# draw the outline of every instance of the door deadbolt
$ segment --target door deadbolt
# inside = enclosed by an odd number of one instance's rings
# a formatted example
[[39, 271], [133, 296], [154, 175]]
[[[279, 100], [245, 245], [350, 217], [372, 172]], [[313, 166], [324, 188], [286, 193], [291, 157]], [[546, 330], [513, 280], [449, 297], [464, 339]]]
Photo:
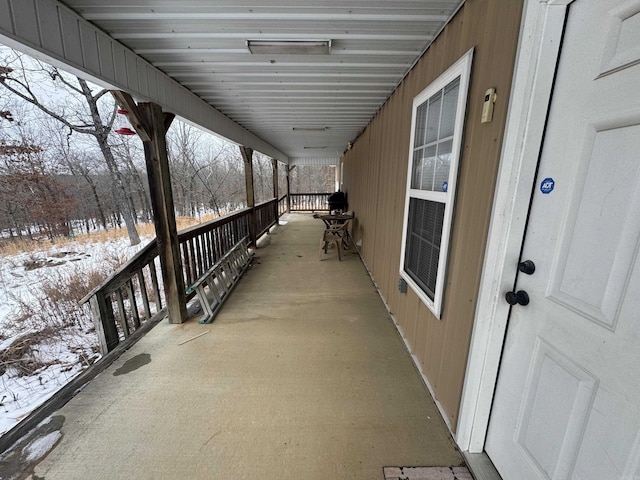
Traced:
[[532, 275], [535, 271], [535, 264], [533, 261], [529, 260], [525, 260], [525, 261], [520, 262], [518, 266], [519, 271], [523, 273], [528, 275]]
[[520, 304], [518, 305], [524, 306], [528, 305], [530, 301], [529, 296], [527, 292], [523, 290], [520, 290], [516, 292], [510, 291], [505, 294], [505, 298], [508, 304], [513, 305]]

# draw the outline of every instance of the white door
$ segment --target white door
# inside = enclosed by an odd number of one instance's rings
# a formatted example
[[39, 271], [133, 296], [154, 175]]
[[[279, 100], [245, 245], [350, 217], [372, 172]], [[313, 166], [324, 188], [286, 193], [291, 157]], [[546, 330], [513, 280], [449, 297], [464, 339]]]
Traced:
[[526, 291], [531, 301], [527, 306], [512, 306], [485, 449], [505, 480], [551, 479], [640, 480], [640, 229], [640, 0], [575, 0], [569, 11], [536, 184], [522, 257], [535, 263], [535, 273], [518, 275], [516, 290]]

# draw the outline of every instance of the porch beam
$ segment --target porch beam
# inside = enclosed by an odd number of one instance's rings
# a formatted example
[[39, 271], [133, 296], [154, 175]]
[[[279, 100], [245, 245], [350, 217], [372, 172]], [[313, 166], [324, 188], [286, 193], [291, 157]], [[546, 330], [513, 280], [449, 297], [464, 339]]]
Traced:
[[240, 151], [243, 159], [245, 179], [246, 193], [247, 207], [252, 209], [252, 215], [249, 216], [249, 227], [251, 242], [255, 247], [257, 240], [257, 231], [255, 211], [255, 199], [253, 175], [253, 149], [246, 146], [240, 146]]

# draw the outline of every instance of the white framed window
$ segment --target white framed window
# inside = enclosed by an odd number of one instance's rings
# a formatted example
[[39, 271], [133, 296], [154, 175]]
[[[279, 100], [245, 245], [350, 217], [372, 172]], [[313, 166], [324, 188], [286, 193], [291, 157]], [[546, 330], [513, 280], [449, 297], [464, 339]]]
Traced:
[[400, 275], [435, 315], [440, 319], [443, 298], [450, 237], [466, 106], [473, 51], [471, 50], [413, 99], [413, 104], [408, 175], [404, 215]]

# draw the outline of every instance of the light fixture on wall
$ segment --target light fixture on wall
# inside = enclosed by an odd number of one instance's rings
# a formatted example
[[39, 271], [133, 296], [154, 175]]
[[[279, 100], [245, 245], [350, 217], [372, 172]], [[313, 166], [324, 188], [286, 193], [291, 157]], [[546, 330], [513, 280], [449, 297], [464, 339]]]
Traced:
[[249, 50], [253, 54], [286, 54], [309, 55], [326, 55], [330, 54], [331, 44], [331, 40], [247, 40], [246, 44]]

